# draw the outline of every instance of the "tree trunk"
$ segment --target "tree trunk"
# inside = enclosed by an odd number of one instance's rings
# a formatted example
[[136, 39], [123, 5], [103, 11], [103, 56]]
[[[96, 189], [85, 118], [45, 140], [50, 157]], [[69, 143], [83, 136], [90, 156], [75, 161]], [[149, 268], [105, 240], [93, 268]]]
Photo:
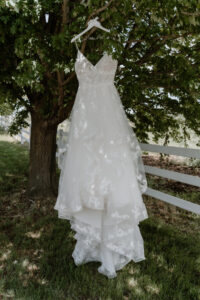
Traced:
[[50, 126], [48, 122], [38, 117], [38, 114], [32, 111], [31, 116], [31, 131], [30, 144], [29, 167], [29, 176], [28, 181], [27, 192], [28, 196], [33, 198], [40, 197], [56, 197], [58, 190], [58, 179], [56, 175], [56, 143], [57, 125]]

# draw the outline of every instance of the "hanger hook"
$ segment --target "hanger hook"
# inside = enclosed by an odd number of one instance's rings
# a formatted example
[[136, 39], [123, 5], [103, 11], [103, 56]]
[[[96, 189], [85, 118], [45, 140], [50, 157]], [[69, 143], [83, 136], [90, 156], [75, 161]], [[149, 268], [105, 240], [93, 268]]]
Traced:
[[89, 27], [98, 26], [100, 25], [99, 20], [98, 22], [99, 17], [98, 16], [94, 18], [90, 20], [89, 19], [88, 25]]

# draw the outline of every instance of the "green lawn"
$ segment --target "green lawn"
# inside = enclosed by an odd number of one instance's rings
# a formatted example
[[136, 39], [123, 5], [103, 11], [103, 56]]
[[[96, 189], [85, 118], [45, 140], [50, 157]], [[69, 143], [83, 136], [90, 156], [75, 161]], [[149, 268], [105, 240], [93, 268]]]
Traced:
[[[91, 262], [78, 267], [73, 262], [72, 254], [76, 241], [73, 237], [74, 233], [70, 228], [70, 223], [66, 220], [58, 219], [57, 212], [53, 208], [56, 199], [44, 199], [38, 200], [34, 203], [25, 197], [24, 192], [27, 180], [28, 166], [28, 151], [26, 147], [16, 143], [0, 142], [0, 177], [1, 188], [0, 207], [1, 211], [0, 260], [0, 299], [31, 299], [69, 299], [83, 299], [102, 300], [117, 299], [146, 300], [151, 299], [196, 300], [200, 299], [200, 220], [199, 216], [147, 196], [143, 197], [149, 214], [148, 219], [140, 223], [140, 228], [144, 243], [146, 260], [137, 263], [131, 262], [121, 270], [117, 272], [117, 278], [109, 279], [96, 271], [100, 262]], [[191, 187], [188, 193], [185, 185], [172, 191], [167, 181], [161, 181], [153, 177], [148, 176], [148, 182], [150, 186], [180, 197], [199, 204], [199, 189]]]
[[28, 147], [19, 143], [13, 143], [6, 141], [0, 141], [0, 194], [12, 193], [19, 190], [24, 187], [27, 181], [28, 169]]

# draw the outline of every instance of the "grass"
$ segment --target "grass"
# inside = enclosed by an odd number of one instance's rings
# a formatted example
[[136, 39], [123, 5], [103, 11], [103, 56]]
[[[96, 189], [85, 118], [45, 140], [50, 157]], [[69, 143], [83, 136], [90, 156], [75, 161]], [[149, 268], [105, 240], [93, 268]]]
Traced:
[[[52, 299], [82, 300], [86, 299], [99, 300], [121, 299], [140, 300], [158, 299], [167, 300], [200, 300], [200, 216], [147, 196], [143, 197], [150, 217], [139, 224], [140, 230], [144, 240], [144, 244], [146, 260], [137, 263], [131, 262], [118, 272], [116, 278], [108, 279], [97, 271], [100, 262], [91, 262], [77, 267], [71, 256], [76, 242], [74, 235], [67, 220], [58, 219], [57, 213], [53, 208], [56, 199], [41, 199], [31, 203], [24, 195], [24, 190], [27, 178], [28, 154], [27, 148], [19, 144], [0, 142], [0, 171], [2, 190], [0, 199], [1, 203], [0, 244], [0, 299], [23, 299], [27, 300]], [[192, 186], [188, 195], [186, 187], [172, 189], [168, 181], [161, 181], [152, 176], [148, 176], [148, 182], [151, 187], [178, 195], [182, 198], [190, 196], [193, 200], [198, 202], [199, 190]]]
[[24, 187], [27, 181], [28, 169], [28, 147], [19, 143], [13, 143], [5, 141], [0, 141], [0, 194], [9, 194], [18, 191]]

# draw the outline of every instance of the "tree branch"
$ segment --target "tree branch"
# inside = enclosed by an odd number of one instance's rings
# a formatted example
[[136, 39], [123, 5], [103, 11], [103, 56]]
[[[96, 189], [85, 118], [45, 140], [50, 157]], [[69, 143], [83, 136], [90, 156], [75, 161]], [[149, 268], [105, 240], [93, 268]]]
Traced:
[[59, 106], [62, 106], [63, 105], [64, 97], [63, 85], [62, 84], [63, 80], [61, 72], [58, 70], [56, 71], [57, 75], [58, 85], [59, 94], [59, 98], [58, 102]]
[[48, 64], [43, 60], [43, 56], [39, 48], [38, 47], [37, 52], [38, 56], [42, 65], [44, 66], [45, 70], [45, 72], [48, 78], [52, 80], [54, 80], [54, 79], [50, 71], [49, 70]]
[[[59, 115], [59, 111], [63, 109], [64, 99], [64, 92], [63, 87], [65, 83], [64, 84], [64, 71], [58, 70], [56, 70], [57, 75], [58, 89], [58, 96], [59, 94], [58, 100], [58, 113]], [[69, 0], [63, 0], [62, 9], [62, 17], [61, 32], [65, 32], [64, 31], [66, 25], [69, 21]], [[67, 79], [65, 82], [68, 83], [69, 80]], [[56, 109], [57, 107], [57, 105], [55, 105], [54, 109]], [[61, 55], [63, 55], [63, 51], [61, 51]]]
[[182, 14], [189, 16], [200, 16], [200, 12], [195, 12], [191, 13], [193, 12], [181, 11]]
[[[165, 42], [166, 40], [179, 38], [180, 37], [188, 36], [189, 34], [188, 32], [181, 35], [176, 35], [178, 34], [163, 36], [163, 40], [162, 37], [156, 38], [153, 40], [154, 42], [146, 52], [142, 58], [136, 62], [134, 62], [138, 65], [141, 65], [147, 61], [147, 59], [160, 49]], [[156, 44], [155, 41], [158, 42], [160, 42], [160, 44]]]
[[[160, 37], [156, 37], [151, 40], [154, 41], [158, 41], [156, 40], [165, 41], [169, 39], [175, 39], [180, 37], [184, 37], [186, 35], [188, 36], [194, 34], [192, 33], [185, 33], [181, 35], [181, 34], [164, 35]], [[132, 39], [128, 42], [130, 43], [134, 42], [138, 43], [146, 41], [146, 39]]]
[[63, 32], [65, 26], [69, 21], [69, 0], [63, 0], [62, 9], [62, 19], [61, 32]]
[[86, 25], [88, 25], [88, 23], [93, 16], [95, 16], [105, 10], [110, 6], [113, 1], [114, 0], [110, 0], [106, 5], [100, 8], [95, 11], [89, 16], [87, 22], [86, 20]]
[[71, 72], [69, 76], [66, 80], [62, 82], [62, 86], [63, 86], [70, 82], [75, 76], [76, 75], [75, 72]]

